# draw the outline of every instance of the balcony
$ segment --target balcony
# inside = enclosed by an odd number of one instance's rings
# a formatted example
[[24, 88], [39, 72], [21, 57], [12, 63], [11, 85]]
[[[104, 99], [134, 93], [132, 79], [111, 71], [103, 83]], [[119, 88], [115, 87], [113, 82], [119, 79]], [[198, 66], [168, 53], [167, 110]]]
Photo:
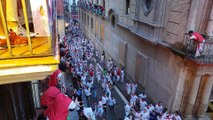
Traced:
[[79, 2], [79, 7], [83, 9], [84, 10], [90, 11], [91, 12], [102, 17], [105, 17], [105, 8], [103, 6], [95, 4], [93, 4], [89, 2], [81, 2], [80, 4]]
[[13, 3], [9, 3], [12, 1], [4, 1], [0, 0], [0, 71], [1, 75], [0, 80], [0, 84], [4, 84], [18, 82], [22, 81], [37, 80], [43, 78], [50, 73], [56, 69], [59, 62], [58, 47], [58, 43], [56, 29], [56, 18], [55, 2], [47, 3], [46, 1], [40, 0], [36, 1], [32, 0], [27, 1], [23, 0], [18, 0], [17, 4]]
[[164, 42], [159, 42], [160, 45], [165, 46], [171, 49], [174, 53], [178, 54], [184, 58], [195, 62], [199, 64], [207, 65], [208, 64], [212, 64], [213, 62], [213, 39], [211, 38], [205, 37], [205, 41], [206, 40], [203, 46], [203, 50], [201, 51], [200, 56], [195, 56], [196, 51], [197, 47], [198, 44], [195, 41], [191, 40], [184, 40], [184, 43], [180, 43], [178, 42], [174, 44], [171, 44], [167, 42], [163, 41]]

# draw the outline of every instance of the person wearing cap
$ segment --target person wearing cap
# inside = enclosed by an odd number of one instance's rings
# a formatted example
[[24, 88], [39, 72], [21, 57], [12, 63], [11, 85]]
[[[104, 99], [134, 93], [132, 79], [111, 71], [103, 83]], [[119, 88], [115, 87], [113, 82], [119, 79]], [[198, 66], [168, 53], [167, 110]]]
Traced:
[[203, 50], [204, 45], [205, 41], [205, 40], [201, 34], [197, 32], [195, 32], [191, 30], [188, 32], [188, 35], [190, 40], [194, 40], [195, 41], [197, 45], [196, 50], [195, 57], [200, 56], [200, 54]]

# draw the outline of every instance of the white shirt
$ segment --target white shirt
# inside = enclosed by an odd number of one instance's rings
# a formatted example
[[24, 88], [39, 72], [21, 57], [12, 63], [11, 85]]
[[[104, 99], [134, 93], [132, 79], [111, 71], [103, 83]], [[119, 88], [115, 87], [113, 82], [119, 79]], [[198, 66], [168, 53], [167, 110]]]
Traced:
[[125, 107], [125, 112], [130, 112], [131, 108], [131, 106], [127, 104], [128, 105], [125, 105], [124, 109]]
[[92, 95], [91, 94], [90, 90], [86, 89], [83, 91], [85, 91], [85, 95], [88, 96]]
[[146, 107], [147, 103], [148, 102], [144, 101], [140, 100], [140, 107], [143, 109]]
[[138, 95], [139, 97], [144, 99], [147, 98], [146, 94], [144, 94], [142, 93]]
[[112, 105], [111, 106], [116, 104], [116, 100], [113, 98], [108, 98], [108, 105]]
[[142, 118], [142, 120], [149, 120], [149, 116], [150, 118], [149, 113], [150, 112], [145, 111], [147, 112], [142, 111], [144, 112], [141, 112]]
[[135, 115], [135, 120], [141, 120], [142, 116], [141, 117], [141, 113], [135, 112], [134, 117]]
[[131, 97], [130, 101], [134, 102], [139, 98], [135, 95], [131, 95]]
[[103, 102], [101, 101], [99, 101], [98, 106], [103, 107]]
[[106, 104], [107, 102], [107, 97], [103, 96], [102, 99], [103, 104]]
[[163, 106], [161, 104], [159, 107], [158, 103], [155, 107], [155, 111], [158, 113], [161, 113], [163, 110]]
[[179, 115], [175, 115], [173, 116], [175, 120], [182, 120], [180, 116]]

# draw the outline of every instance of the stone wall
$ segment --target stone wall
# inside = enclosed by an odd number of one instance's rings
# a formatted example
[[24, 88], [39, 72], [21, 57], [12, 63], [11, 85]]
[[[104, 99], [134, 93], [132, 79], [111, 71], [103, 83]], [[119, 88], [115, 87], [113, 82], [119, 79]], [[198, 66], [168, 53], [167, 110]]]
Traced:
[[[128, 80], [137, 82], [145, 91], [150, 98], [155, 102], [160, 101], [171, 111], [179, 110], [181, 113], [192, 114], [192, 107], [200, 108], [203, 94], [205, 90], [206, 82], [196, 83], [196, 81], [203, 80], [203, 76], [212, 74], [213, 70], [211, 66], [205, 66], [199, 67], [194, 64], [190, 65], [186, 64], [187, 60], [172, 52], [170, 49], [160, 45], [158, 43], [162, 41], [166, 41], [170, 43], [183, 42], [184, 40], [184, 33], [186, 32], [191, 6], [191, 0], [151, 0], [159, 4], [153, 6], [153, 9], [148, 16], [144, 15], [144, 10], [141, 6], [141, 0], [135, 0], [130, 2], [130, 11], [131, 15], [125, 15], [125, 1], [121, 0], [112, 1], [108, 0], [106, 2], [106, 10], [113, 9], [113, 15], [117, 15], [116, 19], [117, 23], [115, 26], [112, 26], [110, 19], [105, 19], [90, 12], [83, 12], [89, 16], [89, 19], [93, 18], [93, 29], [87, 25], [81, 24], [81, 27], [84, 33], [95, 42], [96, 47], [100, 50], [104, 50], [108, 57], [112, 58], [121, 66], [125, 66]], [[100, 39], [101, 33], [104, 38], [105, 39]], [[100, 29], [104, 29], [103, 34]], [[193, 93], [193, 90], [197, 91], [197, 93]], [[196, 113], [201, 113], [198, 111], [193, 111]], [[105, 25], [101, 27], [102, 23]], [[202, 24], [197, 26], [203, 26]]]

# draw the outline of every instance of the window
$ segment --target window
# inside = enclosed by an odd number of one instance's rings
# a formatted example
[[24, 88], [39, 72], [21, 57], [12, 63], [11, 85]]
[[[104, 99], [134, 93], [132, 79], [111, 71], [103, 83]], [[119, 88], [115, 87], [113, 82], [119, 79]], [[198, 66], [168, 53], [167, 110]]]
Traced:
[[111, 23], [114, 28], [115, 26], [115, 16], [113, 14], [111, 17]]
[[129, 14], [130, 8], [130, 0], [126, 0], [126, 14]]
[[84, 13], [84, 25], [86, 25], [86, 13]]
[[104, 23], [102, 23], [100, 27], [100, 39], [103, 44], [104, 36]]
[[93, 29], [93, 18], [91, 18], [91, 29]]
[[98, 23], [98, 21], [96, 19], [95, 26], [95, 37], [97, 37], [98, 31], [98, 26], [99, 28]]
[[87, 17], [87, 24], [89, 27], [89, 14]]
[[148, 16], [151, 11], [153, 8], [153, 0], [143, 0], [142, 5], [144, 11], [144, 15], [147, 16]]
[[81, 14], [82, 16], [81, 21], [83, 24], [83, 12]]

